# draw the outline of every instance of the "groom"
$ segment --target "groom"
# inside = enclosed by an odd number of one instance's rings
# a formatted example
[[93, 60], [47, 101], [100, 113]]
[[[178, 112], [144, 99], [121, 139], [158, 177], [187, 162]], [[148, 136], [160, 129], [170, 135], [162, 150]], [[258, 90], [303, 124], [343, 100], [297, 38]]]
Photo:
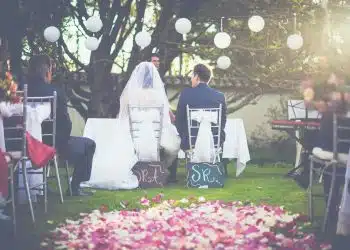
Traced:
[[[52, 77], [52, 65], [50, 57], [43, 55], [36, 55], [29, 60], [28, 73], [28, 96], [32, 97], [53, 96], [55, 90], [57, 94], [56, 125], [56, 145], [57, 152], [67, 160], [74, 166], [74, 170], [71, 183], [72, 191], [72, 196], [86, 196], [93, 194], [80, 189], [80, 183], [90, 180], [92, 161], [95, 151], [96, 146], [94, 141], [88, 138], [71, 136], [72, 122], [71, 122], [67, 107], [67, 100], [63, 91], [51, 83]], [[51, 129], [43, 126], [43, 134], [44, 133], [49, 134]], [[43, 138], [45, 143], [52, 144], [52, 142], [48, 142]], [[45, 131], [50, 131], [47, 133]]]
[[[222, 147], [225, 140], [225, 133], [224, 129], [226, 124], [226, 105], [225, 98], [224, 94], [208, 86], [209, 82], [211, 78], [211, 72], [209, 68], [202, 64], [199, 64], [194, 67], [193, 72], [191, 79], [191, 88], [185, 88], [181, 93], [178, 104], [176, 114], [176, 127], [181, 139], [181, 149], [185, 152], [190, 149], [187, 122], [186, 106], [189, 105], [189, 108], [218, 108], [221, 103], [222, 108], [221, 127], [221, 135], [220, 142]], [[225, 171], [227, 175], [227, 170], [225, 166]]]

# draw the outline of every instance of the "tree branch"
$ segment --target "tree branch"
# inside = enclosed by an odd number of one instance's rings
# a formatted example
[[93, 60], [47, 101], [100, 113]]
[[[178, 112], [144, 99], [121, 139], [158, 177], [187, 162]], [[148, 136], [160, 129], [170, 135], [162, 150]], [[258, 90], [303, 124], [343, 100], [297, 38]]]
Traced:
[[127, 0], [127, 2], [122, 6], [121, 7], [120, 11], [119, 11], [117, 19], [110, 31], [109, 36], [108, 43], [109, 47], [115, 42], [121, 27], [126, 26], [127, 22], [129, 19], [130, 12], [131, 8], [131, 4], [133, 0]]
[[65, 42], [62, 37], [63, 36], [61, 36], [58, 41], [59, 46], [62, 46], [65, 52], [74, 63], [80, 67], [85, 70], [86, 68], [86, 66], [81, 62], [80, 61], [77, 57], [75, 57], [73, 53], [69, 51], [69, 50]]

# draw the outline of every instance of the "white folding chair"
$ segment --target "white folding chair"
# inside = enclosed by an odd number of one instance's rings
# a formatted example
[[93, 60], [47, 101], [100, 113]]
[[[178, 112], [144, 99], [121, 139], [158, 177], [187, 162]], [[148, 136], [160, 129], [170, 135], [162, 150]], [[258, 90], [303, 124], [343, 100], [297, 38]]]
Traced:
[[[128, 106], [129, 112], [129, 121], [131, 136], [133, 141], [135, 145], [138, 143], [138, 139], [140, 138], [139, 131], [140, 133], [140, 125], [143, 121], [137, 116], [138, 112], [155, 112], [155, 114], [157, 114], [152, 121], [153, 129], [154, 130], [149, 133], [154, 133], [157, 140], [157, 161], [160, 161], [160, 151], [161, 133], [163, 126], [163, 106], [140, 106], [130, 105]], [[138, 154], [138, 159], [140, 159], [139, 155]]]
[[[52, 96], [30, 97], [27, 98], [27, 103], [34, 108], [39, 105], [50, 105], [51, 110], [50, 114], [42, 123], [42, 141], [47, 144], [55, 148], [56, 132], [56, 126], [57, 118], [56, 120], [57, 104], [57, 94], [55, 91]], [[56, 178], [61, 203], [64, 202], [63, 198], [63, 194], [61, 184], [59, 170], [57, 160], [57, 155], [55, 155], [53, 159], [45, 169], [44, 171], [46, 172], [44, 182], [46, 186], [44, 192], [45, 212], [47, 212], [47, 178]], [[53, 164], [55, 172], [55, 176], [50, 177], [50, 169]], [[35, 172], [31, 172], [31, 174], [35, 174]]]
[[[15, 172], [20, 171], [20, 176], [23, 178], [24, 188], [28, 200], [30, 212], [33, 223], [35, 223], [34, 213], [30, 193], [30, 188], [28, 182], [26, 164], [27, 160], [28, 161], [26, 145], [27, 113], [27, 85], [25, 85], [23, 91], [18, 91], [16, 95], [22, 95], [23, 99], [23, 106], [21, 114], [15, 114], [8, 118], [4, 118], [4, 125], [5, 145], [7, 149], [7, 153], [10, 155], [11, 159], [8, 161], [10, 170], [10, 178], [9, 176], [11, 190], [9, 200], [12, 204], [12, 215], [13, 221], [14, 231], [16, 234], [16, 190], [19, 190], [15, 186]], [[18, 167], [21, 166], [21, 169]]]
[[190, 108], [189, 105], [186, 106], [187, 120], [188, 136], [190, 149], [185, 152], [186, 156], [186, 161], [192, 162], [194, 156], [193, 152], [195, 145], [199, 128], [201, 123], [194, 119], [194, 113], [199, 112], [207, 112], [214, 113], [216, 118], [216, 122], [211, 124], [211, 128], [214, 141], [215, 153], [215, 163], [222, 161], [220, 156], [222, 151], [221, 144], [221, 127], [222, 107], [221, 103], [218, 108]]
[[[345, 126], [341, 124], [338, 124], [340, 118], [335, 114], [333, 114], [333, 151], [331, 152], [323, 150], [319, 148], [314, 148], [310, 157], [310, 169], [308, 193], [308, 214], [311, 221], [313, 220], [314, 214], [314, 210], [313, 201], [315, 196], [321, 196], [313, 193], [313, 188], [314, 174], [320, 176], [319, 182], [322, 182], [323, 175], [331, 175], [331, 184], [327, 199], [326, 206], [322, 228], [322, 232], [326, 232], [327, 227], [329, 219], [329, 214], [331, 205], [331, 201], [333, 197], [334, 193], [335, 182], [337, 177], [342, 177], [345, 175], [337, 173], [337, 169], [346, 167], [348, 156], [348, 154], [338, 153], [338, 147], [340, 143], [350, 144], [350, 138], [340, 138], [341, 131], [350, 131], [350, 126]], [[326, 170], [331, 166], [331, 173]], [[321, 197], [325, 197], [322, 194]]]
[[[44, 122], [50, 123], [53, 129], [53, 134], [43, 134], [43, 136], [52, 136], [54, 139], [56, 122], [56, 102], [57, 98], [55, 92], [53, 96], [39, 97], [27, 97], [27, 85], [24, 85], [23, 98], [23, 113], [9, 117], [14, 122], [10, 122], [10, 125], [6, 125], [5, 119], [4, 124], [5, 144], [7, 149], [7, 153], [11, 154], [10, 169], [11, 197], [14, 226], [16, 226], [16, 211], [15, 190], [25, 190], [26, 195], [30, 210], [30, 212], [33, 223], [35, 223], [35, 219], [31, 196], [30, 191], [33, 190], [43, 191], [45, 212], [47, 212], [47, 166], [44, 166], [40, 171], [33, 166], [29, 168], [26, 163], [30, 160], [27, 155], [27, 147], [26, 134], [27, 128], [28, 106], [40, 105], [46, 103], [51, 104], [51, 110], [49, 118], [45, 119]], [[29, 186], [28, 176], [30, 174], [43, 176], [43, 182], [37, 184], [33, 186]], [[24, 187], [14, 187], [14, 172], [17, 168], [19, 170], [19, 174], [23, 179], [23, 183]], [[54, 158], [53, 162], [55, 166], [58, 186], [60, 191], [61, 201], [63, 204], [63, 199], [56, 158]], [[53, 138], [53, 145], [55, 143]], [[20, 169], [17, 167], [21, 166]]]

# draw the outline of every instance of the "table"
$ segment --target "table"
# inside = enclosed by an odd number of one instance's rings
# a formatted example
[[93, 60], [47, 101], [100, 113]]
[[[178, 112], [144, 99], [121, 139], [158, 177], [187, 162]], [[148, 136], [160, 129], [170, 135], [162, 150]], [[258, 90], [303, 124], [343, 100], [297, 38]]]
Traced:
[[[109, 158], [115, 151], [113, 144], [110, 139], [111, 138], [111, 134], [118, 130], [117, 126], [117, 119], [101, 118], [89, 118], [86, 123], [83, 136], [94, 140], [96, 144], [96, 149], [92, 165], [92, 172], [91, 176], [95, 176], [104, 171], [103, 170], [104, 166], [108, 167], [110, 161], [114, 159]], [[244, 124], [242, 119], [227, 119], [225, 130], [226, 134], [226, 139], [223, 146], [223, 158], [233, 159], [237, 159], [236, 170], [236, 176], [239, 176], [244, 170], [248, 161], [250, 161], [250, 156]], [[178, 157], [181, 158], [185, 158], [184, 152], [180, 150]]]

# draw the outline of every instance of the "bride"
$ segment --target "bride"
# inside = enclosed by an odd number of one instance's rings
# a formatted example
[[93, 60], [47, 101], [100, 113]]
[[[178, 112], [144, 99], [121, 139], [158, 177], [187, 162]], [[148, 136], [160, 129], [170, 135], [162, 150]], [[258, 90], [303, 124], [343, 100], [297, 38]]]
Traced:
[[[165, 167], [169, 167], [177, 155], [180, 148], [180, 140], [175, 126], [171, 124], [170, 111], [170, 106], [165, 91], [164, 85], [157, 70], [153, 64], [149, 62], [141, 62], [134, 70], [130, 78], [121, 95], [119, 116], [116, 120], [116, 129], [104, 143], [109, 144], [103, 147], [111, 150], [104, 152], [105, 162], [109, 164], [104, 166], [93, 167], [91, 177], [87, 185], [94, 188], [99, 188], [112, 190], [121, 189], [132, 189], [137, 188], [139, 184], [137, 177], [133, 174], [132, 169], [138, 160], [147, 160], [151, 161], [155, 160], [155, 154], [158, 155], [157, 148], [157, 142], [153, 133], [142, 132], [147, 130], [147, 124], [150, 124], [149, 119], [155, 118], [154, 110], [146, 112], [130, 113], [129, 106], [136, 107], [161, 107], [163, 116], [162, 122], [161, 141], [160, 145], [164, 153], [161, 158]], [[139, 140], [134, 142], [130, 131], [130, 116], [142, 121], [143, 126], [141, 126]]]

